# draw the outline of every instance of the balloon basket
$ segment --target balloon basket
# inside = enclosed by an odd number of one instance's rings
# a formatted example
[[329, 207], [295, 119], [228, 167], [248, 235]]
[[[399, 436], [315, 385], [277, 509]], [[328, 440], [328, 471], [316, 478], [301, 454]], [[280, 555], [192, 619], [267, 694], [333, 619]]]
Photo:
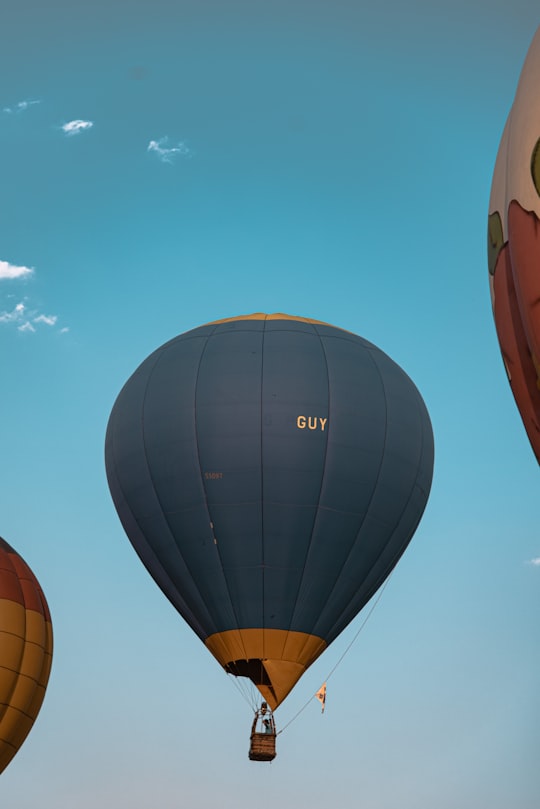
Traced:
[[249, 759], [253, 761], [268, 762], [273, 760], [276, 756], [276, 729], [273, 714], [266, 702], [262, 702], [261, 706], [255, 713], [251, 730], [249, 755]]
[[276, 756], [276, 733], [263, 733], [255, 732], [251, 734], [249, 756], [250, 761], [271, 762]]

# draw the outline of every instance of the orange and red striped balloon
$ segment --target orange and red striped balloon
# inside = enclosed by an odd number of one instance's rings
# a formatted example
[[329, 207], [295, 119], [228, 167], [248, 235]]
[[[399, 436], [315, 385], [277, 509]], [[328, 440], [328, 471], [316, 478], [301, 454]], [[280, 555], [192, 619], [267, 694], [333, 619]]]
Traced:
[[29, 733], [42, 705], [51, 667], [53, 639], [51, 618], [45, 597], [35, 575], [17, 552], [4, 540], [0, 538], [0, 773], [4, 770], [16, 754]]

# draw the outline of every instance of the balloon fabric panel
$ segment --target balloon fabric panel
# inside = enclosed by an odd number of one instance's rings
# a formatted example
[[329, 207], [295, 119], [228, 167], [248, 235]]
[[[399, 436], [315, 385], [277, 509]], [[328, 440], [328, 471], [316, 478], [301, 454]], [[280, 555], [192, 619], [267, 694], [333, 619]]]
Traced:
[[537, 385], [537, 376], [531, 357], [515, 289], [510, 254], [506, 244], [499, 254], [493, 281], [494, 295], [493, 309], [499, 344], [513, 394], [520, 410], [521, 417], [531, 444], [538, 460], [540, 461], [540, 396]]

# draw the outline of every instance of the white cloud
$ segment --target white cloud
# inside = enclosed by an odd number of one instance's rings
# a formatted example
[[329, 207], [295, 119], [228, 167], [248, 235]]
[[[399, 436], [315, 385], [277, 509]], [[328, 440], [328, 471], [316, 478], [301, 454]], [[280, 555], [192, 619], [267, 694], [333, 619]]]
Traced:
[[536, 557], [529, 560], [529, 564], [531, 565], [540, 567], [540, 557]]
[[[12, 310], [0, 310], [0, 324], [10, 324], [16, 326], [19, 331], [24, 332], [36, 332], [36, 327], [41, 326], [55, 327], [58, 320], [58, 316], [53, 314], [45, 314], [40, 312], [36, 308], [28, 309], [26, 303], [20, 301]], [[13, 265], [6, 261], [0, 261], [0, 279], [19, 279], [34, 274], [34, 269], [23, 266]], [[67, 328], [62, 328], [61, 332], [67, 331]], [[27, 301], [26, 296], [23, 300]]]
[[[24, 302], [20, 302], [10, 311], [0, 311], [0, 324], [7, 324], [15, 326], [19, 331], [33, 333], [37, 331], [37, 327], [41, 325], [52, 327], [56, 326], [58, 319], [57, 315], [50, 315], [40, 314], [35, 310], [29, 310]], [[69, 330], [65, 327], [60, 330], [61, 334]]]
[[33, 274], [34, 270], [31, 268], [24, 266], [19, 266], [11, 264], [9, 262], [0, 260], [0, 279], [15, 279], [25, 277]]
[[63, 327], [60, 331], [61, 334], [68, 333], [69, 331], [69, 327]]
[[154, 152], [159, 158], [163, 162], [171, 163], [176, 156], [182, 156], [186, 157], [191, 155], [191, 151], [184, 142], [180, 142], [175, 145], [167, 146], [168, 140], [167, 136], [156, 140], [151, 140], [148, 145], [147, 151]]
[[24, 100], [19, 102], [13, 107], [4, 107], [2, 112], [9, 114], [16, 113], [20, 113], [29, 108], [27, 107], [41, 103], [39, 100]]
[[71, 136], [79, 134], [84, 131], [89, 129], [93, 127], [93, 122], [87, 120], [75, 119], [63, 125], [62, 129], [66, 135]]
[[57, 321], [57, 316], [55, 315], [48, 316], [41, 314], [36, 317], [33, 320], [34, 323], [42, 323], [51, 326], [55, 325]]
[[24, 318], [25, 306], [22, 302], [17, 304], [14, 309], [10, 312], [4, 311], [0, 312], [0, 323], [10, 323], [19, 321]]

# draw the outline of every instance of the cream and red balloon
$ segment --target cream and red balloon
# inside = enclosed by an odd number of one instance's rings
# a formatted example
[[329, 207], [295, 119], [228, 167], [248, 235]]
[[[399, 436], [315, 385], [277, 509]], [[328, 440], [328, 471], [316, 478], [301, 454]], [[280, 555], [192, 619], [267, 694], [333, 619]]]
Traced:
[[525, 60], [512, 106], [503, 132], [494, 170], [489, 209], [488, 240], [488, 259], [492, 302], [497, 333], [504, 363], [513, 394], [534, 453], [540, 463], [540, 92], [540, 27], [534, 37]]

